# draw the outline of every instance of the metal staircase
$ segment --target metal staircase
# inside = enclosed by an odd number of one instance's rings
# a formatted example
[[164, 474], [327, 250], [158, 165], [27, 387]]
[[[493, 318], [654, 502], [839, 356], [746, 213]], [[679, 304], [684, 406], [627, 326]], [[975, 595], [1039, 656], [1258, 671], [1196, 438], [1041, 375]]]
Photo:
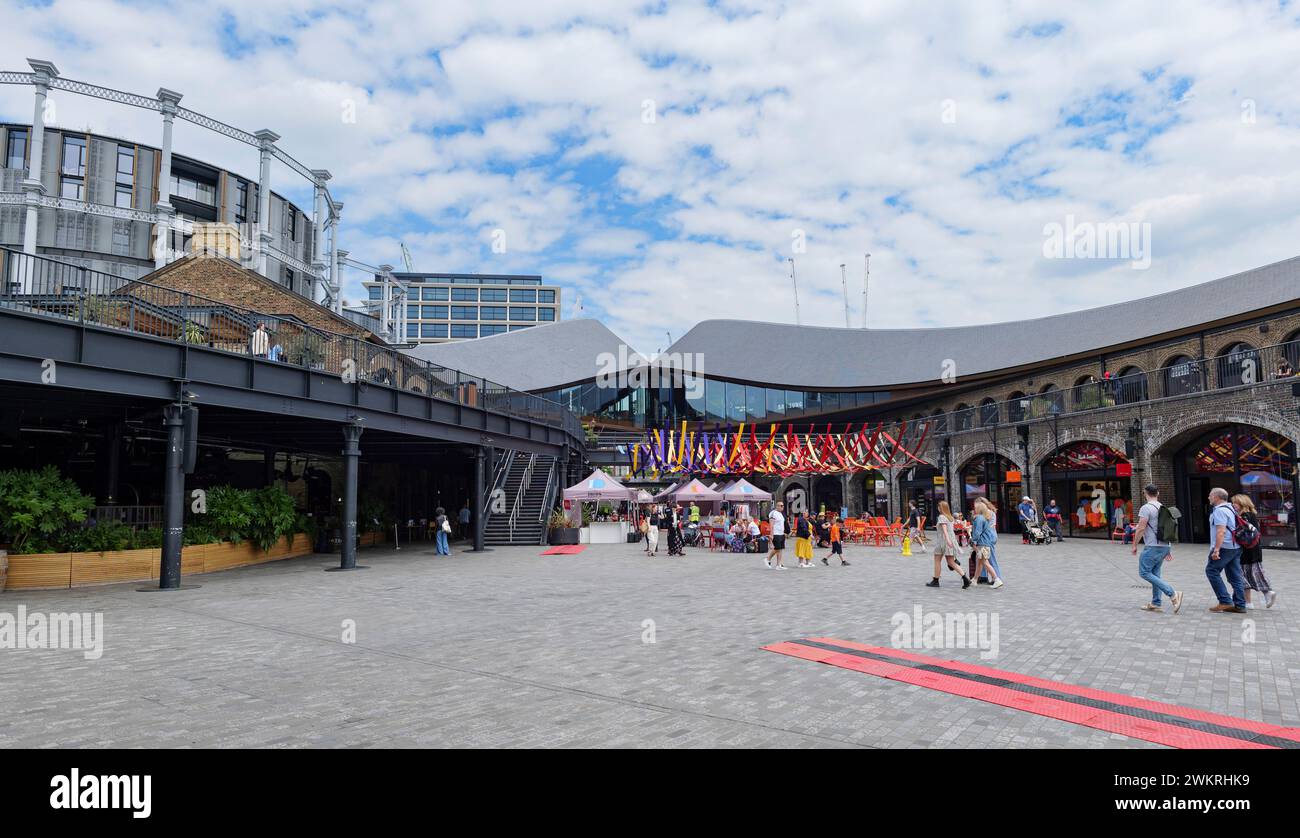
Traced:
[[539, 545], [545, 543], [546, 529], [546, 518], [552, 507], [557, 489], [555, 460], [552, 456], [510, 451], [500, 483], [505, 510], [497, 512], [486, 519], [483, 542], [487, 545]]

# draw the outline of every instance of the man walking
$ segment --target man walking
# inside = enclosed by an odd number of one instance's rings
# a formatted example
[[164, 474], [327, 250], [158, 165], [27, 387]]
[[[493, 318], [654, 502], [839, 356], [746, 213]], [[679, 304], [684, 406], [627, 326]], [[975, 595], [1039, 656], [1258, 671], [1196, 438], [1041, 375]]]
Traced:
[[1171, 544], [1160, 539], [1159, 519], [1161, 506], [1158, 487], [1151, 483], [1144, 487], [1145, 502], [1139, 511], [1138, 522], [1133, 539], [1133, 554], [1137, 555], [1139, 540], [1144, 544], [1139, 560], [1139, 575], [1152, 586], [1152, 601], [1142, 606], [1144, 611], [1162, 611], [1162, 594], [1170, 598], [1174, 613], [1179, 613], [1184, 593], [1175, 590], [1162, 579], [1161, 571], [1165, 561], [1172, 561]]
[[1022, 527], [1022, 543], [1028, 544], [1030, 540], [1030, 527], [1036, 523], [1037, 517], [1037, 512], [1033, 503], [1030, 497], [1026, 495], [1022, 499], [1018, 507], [1018, 512], [1020, 523]]
[[461, 537], [467, 539], [471, 538], [470, 526], [471, 520], [471, 513], [468, 501], [467, 500], [459, 511], [458, 516], [460, 533]]
[[768, 568], [785, 569], [783, 562], [783, 551], [785, 544], [785, 519], [783, 513], [784, 506], [783, 502], [777, 502], [768, 517], [771, 537], [771, 548], [766, 561]]
[[[1206, 566], [1206, 574], [1219, 603], [1209, 611], [1224, 613], [1245, 613], [1244, 578], [1240, 561], [1242, 551], [1235, 540], [1234, 531], [1237, 521], [1236, 514], [1229, 501], [1230, 494], [1224, 489], [1216, 487], [1210, 491], [1208, 499], [1212, 509], [1209, 520], [1212, 546]], [[1232, 595], [1223, 583], [1222, 574], [1226, 572]]]

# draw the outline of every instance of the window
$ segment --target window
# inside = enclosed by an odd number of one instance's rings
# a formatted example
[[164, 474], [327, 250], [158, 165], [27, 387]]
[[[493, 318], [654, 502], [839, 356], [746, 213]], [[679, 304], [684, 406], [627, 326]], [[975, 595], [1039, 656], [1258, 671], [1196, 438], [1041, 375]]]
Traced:
[[531, 328], [531, 325], [509, 325], [509, 331], [512, 332], [524, 329]]
[[535, 321], [537, 318], [535, 308], [525, 307], [512, 307], [510, 309], [510, 319], [514, 321]]
[[421, 307], [417, 305], [407, 305], [407, 319], [420, 319], [421, 315], [420, 314]]
[[406, 336], [409, 338], [415, 338], [419, 337], [420, 324], [408, 323], [406, 327]]
[[115, 255], [130, 256], [131, 234], [131, 222], [120, 220], [113, 220], [113, 227], [112, 251]]
[[287, 207], [288, 213], [288, 236], [291, 241], [297, 241], [298, 213], [290, 207]]
[[422, 310], [422, 319], [448, 319], [448, 306], [444, 305], [425, 305], [420, 307]]
[[980, 402], [979, 421], [981, 426], [990, 426], [998, 423], [1000, 414], [999, 405], [991, 398], [986, 398]]
[[480, 337], [486, 337], [492, 335], [501, 334], [507, 332], [507, 327], [504, 325], [484, 325], [480, 327]]
[[204, 183], [200, 183], [192, 179], [173, 175], [171, 179], [171, 195], [210, 206], [216, 206], [216, 191], [215, 186]]
[[448, 288], [423, 288], [421, 291], [421, 299], [425, 301], [444, 301], [448, 300]]
[[60, 193], [61, 197], [77, 200], [84, 200], [84, 184], [81, 180], [65, 177], [61, 185]]
[[766, 410], [766, 392], [764, 388], [753, 386], [746, 387], [746, 407], [747, 419], [750, 421], [758, 421], [764, 418]]
[[745, 385], [733, 383], [726, 383], [726, 418], [735, 422], [746, 421], [746, 389]]
[[554, 304], [556, 302], [555, 295], [557, 293], [553, 290], [539, 290], [537, 293], [537, 302]]
[[785, 390], [777, 390], [769, 389], [765, 391], [766, 393], [766, 411], [768, 419], [778, 419], [784, 416], [785, 412]]
[[555, 314], [555, 308], [539, 307], [537, 310], [539, 321], [553, 322], [556, 319]]
[[135, 158], [134, 149], [125, 147], [119, 146], [117, 153], [116, 182], [118, 186], [134, 187], [134, 176]]
[[237, 184], [235, 192], [235, 206], [234, 208], [235, 220], [237, 224], [245, 224], [247, 220], [248, 183], [244, 181], [240, 180]]
[[478, 289], [468, 289], [456, 288], [452, 289], [451, 298], [452, 301], [478, 301]]
[[477, 330], [478, 326], [472, 325], [456, 324], [451, 327], [451, 338], [476, 338], [478, 335]]
[[451, 319], [456, 320], [477, 320], [477, 306], [451, 306]]
[[115, 187], [115, 206], [122, 208], [130, 208], [132, 205], [132, 188], [119, 185]]
[[787, 416], [792, 417], [798, 416], [804, 414], [804, 395], [802, 391], [785, 391], [785, 398], [786, 412]]
[[481, 302], [507, 302], [507, 291], [504, 289], [481, 289], [479, 298]]
[[64, 176], [79, 177], [84, 177], [86, 173], [86, 141], [83, 137], [64, 136], [61, 172]]
[[725, 419], [725, 386], [723, 382], [705, 380], [705, 398], [707, 418], [709, 421], [718, 422]]
[[805, 398], [804, 402], [805, 410], [808, 414], [814, 414], [822, 412], [823, 408], [821, 402], [821, 394], [816, 392], [805, 392]]
[[537, 294], [535, 290], [531, 289], [512, 289], [510, 292], [510, 301], [522, 303], [537, 303]]
[[480, 312], [479, 319], [484, 320], [507, 320], [507, 307], [503, 306], [480, 306]]
[[289, 288], [293, 288], [293, 281], [294, 277], [292, 269], [286, 266], [282, 268], [282, 284]]
[[1262, 380], [1259, 355], [1255, 348], [1245, 343], [1237, 343], [1227, 349], [1218, 360], [1218, 387], [1229, 387], [1255, 383]]
[[1165, 365], [1164, 376], [1165, 396], [1171, 396], [1182, 395], [1201, 391], [1202, 375], [1201, 366], [1188, 356], [1180, 354]]
[[5, 164], [7, 168], [18, 170], [24, 170], [26, 165], [26, 154], [28, 139], [28, 131], [11, 129], [8, 134]]
[[423, 338], [448, 338], [448, 328], [447, 324], [426, 324], [420, 324], [420, 336]]
[[378, 286], [368, 286], [368, 299], [373, 300], [382, 300], [382, 289]]

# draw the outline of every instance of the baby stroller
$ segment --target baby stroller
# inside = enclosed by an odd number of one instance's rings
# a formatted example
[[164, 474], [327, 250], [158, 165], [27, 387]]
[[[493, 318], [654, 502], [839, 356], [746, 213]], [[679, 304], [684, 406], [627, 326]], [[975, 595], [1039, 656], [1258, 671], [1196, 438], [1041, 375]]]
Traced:
[[687, 524], [683, 529], [683, 541], [686, 546], [694, 547], [698, 545], [699, 539], [699, 523], [692, 522]]
[[1051, 544], [1053, 537], [1052, 531], [1045, 523], [1036, 522], [1027, 527], [1030, 544]]

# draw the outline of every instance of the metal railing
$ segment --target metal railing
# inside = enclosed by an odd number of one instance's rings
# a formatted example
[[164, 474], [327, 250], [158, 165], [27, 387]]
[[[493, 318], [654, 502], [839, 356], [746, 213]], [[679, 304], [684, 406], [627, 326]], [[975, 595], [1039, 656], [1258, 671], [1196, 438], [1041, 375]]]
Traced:
[[529, 460], [516, 493], [515, 500], [509, 515], [508, 524], [511, 542], [513, 542], [516, 527], [523, 498], [527, 489], [530, 485], [532, 474], [538, 457], [535, 453], [529, 455]]
[[547, 523], [555, 502], [555, 498], [559, 490], [559, 483], [556, 476], [559, 470], [556, 466], [557, 461], [551, 458], [551, 462], [549, 463], [547, 484], [543, 494], [542, 502], [538, 518], [542, 535], [538, 543], [543, 545], [546, 541], [547, 529]]
[[937, 434], [953, 433], [1038, 420], [1228, 389], [1286, 382], [1300, 382], [1300, 340], [1257, 348], [1242, 348], [1214, 358], [1185, 360], [1168, 367], [1107, 378], [1096, 378], [1067, 389], [1056, 389], [1000, 401], [985, 399], [982, 403], [920, 418], [933, 423], [933, 432]]
[[150, 336], [350, 378], [362, 384], [405, 390], [559, 427], [580, 441], [585, 437], [580, 421], [559, 403], [482, 378], [414, 358], [394, 349], [353, 336], [314, 327], [295, 319], [262, 312], [164, 286], [118, 277], [66, 262], [0, 247], [0, 308]]

